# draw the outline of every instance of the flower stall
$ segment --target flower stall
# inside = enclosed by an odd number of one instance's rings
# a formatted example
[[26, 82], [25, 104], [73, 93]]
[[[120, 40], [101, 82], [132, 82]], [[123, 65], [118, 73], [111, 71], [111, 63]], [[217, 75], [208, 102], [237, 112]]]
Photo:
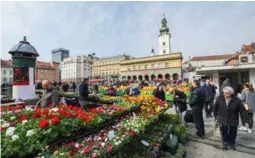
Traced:
[[[156, 155], [171, 154], [178, 154], [176, 151], [182, 146], [178, 145], [185, 136], [179, 136], [185, 133], [185, 128], [180, 127], [177, 117], [164, 114], [170, 105], [152, 96], [120, 97], [101, 96], [98, 99], [103, 102], [114, 102], [114, 104], [100, 104], [100, 106], [91, 108], [87, 111], [83, 111], [81, 108], [73, 106], [64, 106], [60, 105], [55, 108], [43, 109], [31, 108], [23, 109], [18, 112], [13, 112], [13, 109], [3, 109], [7, 112], [1, 116], [1, 133], [2, 141], [1, 143], [2, 157], [75, 157], [114, 157], [123, 154], [129, 154], [124, 150], [130, 150], [134, 143], [140, 142], [141, 148], [146, 152], [156, 153]], [[172, 134], [176, 143], [173, 151], [166, 147], [170, 133]], [[147, 137], [149, 131], [160, 132], [156, 135], [163, 138], [151, 140]]]

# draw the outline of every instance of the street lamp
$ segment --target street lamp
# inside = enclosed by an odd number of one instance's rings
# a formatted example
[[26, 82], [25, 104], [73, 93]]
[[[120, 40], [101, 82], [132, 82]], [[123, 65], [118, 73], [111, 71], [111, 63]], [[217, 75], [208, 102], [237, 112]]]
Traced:
[[90, 65], [91, 71], [90, 78], [90, 82], [91, 84], [92, 76], [92, 68], [93, 60], [95, 56], [95, 53], [90, 53], [92, 54], [88, 54], [88, 57], [90, 57]]

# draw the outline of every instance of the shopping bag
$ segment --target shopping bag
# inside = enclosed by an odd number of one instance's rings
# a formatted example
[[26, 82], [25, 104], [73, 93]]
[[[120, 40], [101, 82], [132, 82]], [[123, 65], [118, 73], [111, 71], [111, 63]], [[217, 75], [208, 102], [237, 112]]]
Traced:
[[184, 121], [187, 123], [193, 123], [194, 122], [193, 119], [193, 111], [191, 110], [187, 110], [184, 116]]

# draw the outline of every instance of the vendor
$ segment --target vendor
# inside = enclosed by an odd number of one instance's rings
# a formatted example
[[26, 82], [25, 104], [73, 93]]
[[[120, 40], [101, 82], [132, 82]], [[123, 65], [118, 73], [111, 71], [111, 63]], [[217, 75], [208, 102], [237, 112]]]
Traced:
[[58, 106], [58, 93], [56, 89], [53, 89], [51, 82], [47, 80], [45, 80], [42, 82], [42, 86], [45, 91], [41, 99], [37, 102], [36, 106], [41, 108], [45, 108], [53, 106], [54, 107]]
[[165, 101], [165, 96], [164, 87], [162, 86], [158, 86], [156, 90], [154, 92], [154, 96], [157, 98], [163, 100], [161, 101]]

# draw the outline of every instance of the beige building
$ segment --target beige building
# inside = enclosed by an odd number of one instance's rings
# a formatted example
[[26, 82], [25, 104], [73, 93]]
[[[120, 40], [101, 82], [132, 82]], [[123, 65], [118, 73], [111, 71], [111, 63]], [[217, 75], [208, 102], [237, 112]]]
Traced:
[[100, 58], [100, 59], [93, 62], [92, 69], [92, 74], [93, 78], [103, 78], [108, 79], [113, 77], [117, 77], [116, 78], [120, 76], [120, 69], [121, 71], [120, 64], [122, 60], [125, 60], [130, 59], [131, 57], [124, 54], [125, 55], [111, 56], [113, 57]]
[[177, 79], [181, 77], [182, 65], [182, 53], [178, 52], [180, 53], [175, 53], [159, 55], [155, 55], [148, 57], [137, 58], [128, 60], [125, 60], [121, 62], [121, 73], [122, 79], [126, 79], [131, 80], [129, 79], [136, 80], [143, 80], [164, 79], [173, 79], [175, 75]]
[[59, 63], [55, 62], [46, 62], [36, 61], [35, 78], [36, 82], [39, 82], [44, 80], [55, 81], [59, 81]]

